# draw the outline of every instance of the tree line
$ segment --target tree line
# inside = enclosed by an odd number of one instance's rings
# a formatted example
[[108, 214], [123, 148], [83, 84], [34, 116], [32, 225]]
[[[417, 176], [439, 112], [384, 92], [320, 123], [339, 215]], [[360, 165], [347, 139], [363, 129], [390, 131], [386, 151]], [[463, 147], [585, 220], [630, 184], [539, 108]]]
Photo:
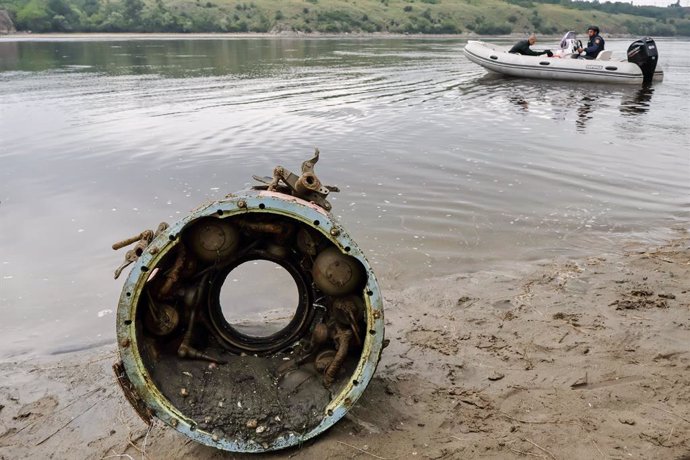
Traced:
[[482, 35], [495, 35], [533, 31], [544, 34], [557, 34], [576, 27], [571, 24], [563, 24], [550, 17], [546, 4], [565, 10], [576, 10], [583, 16], [598, 17], [598, 25], [610, 32], [657, 36], [690, 35], [690, 9], [677, 5], [666, 8], [632, 6], [628, 3], [606, 3], [563, 0], [451, 0], [353, 0], [346, 2], [327, 0], [284, 0], [280, 2], [265, 0], [247, 1], [211, 0], [0, 0], [0, 10], [6, 10], [18, 31], [49, 32], [276, 32], [284, 31], [333, 33], [372, 32], [423, 34], [455, 34], [471, 32]]

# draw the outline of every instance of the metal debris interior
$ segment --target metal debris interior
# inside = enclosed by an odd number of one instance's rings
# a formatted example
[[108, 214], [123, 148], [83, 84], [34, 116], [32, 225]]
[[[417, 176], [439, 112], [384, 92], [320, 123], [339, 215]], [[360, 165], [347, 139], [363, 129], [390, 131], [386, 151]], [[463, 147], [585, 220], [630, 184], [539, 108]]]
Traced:
[[[338, 421], [357, 400], [372, 377], [383, 345], [382, 301], [373, 272], [356, 244], [327, 211], [331, 207], [325, 199], [318, 204], [280, 191], [252, 190], [207, 204], [172, 226], [161, 225], [157, 231], [144, 234], [124, 265], [135, 263], [123, 289], [118, 310], [118, 338], [122, 364], [115, 368], [126, 395], [145, 420], [156, 417], [199, 442], [230, 451], [259, 452], [296, 445], [324, 431]], [[222, 304], [220, 293], [233, 271], [247, 262], [270, 261], [288, 272], [296, 286], [298, 300], [291, 315], [277, 332], [255, 336], [235, 326], [223, 313], [234, 306]], [[284, 181], [291, 174], [282, 172]]]

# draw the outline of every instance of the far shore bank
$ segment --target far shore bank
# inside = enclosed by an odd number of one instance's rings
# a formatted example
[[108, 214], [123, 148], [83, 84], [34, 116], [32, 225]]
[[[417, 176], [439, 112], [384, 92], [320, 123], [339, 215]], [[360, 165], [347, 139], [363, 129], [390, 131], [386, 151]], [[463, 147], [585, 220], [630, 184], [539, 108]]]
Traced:
[[[131, 32], [109, 33], [84, 33], [80, 32], [68, 33], [41, 33], [18, 32], [0, 36], [0, 41], [39, 41], [62, 40], [174, 40], [187, 39], [191, 40], [200, 39], [206, 40], [217, 39], [260, 39], [264, 38], [279, 39], [408, 39], [450, 39], [483, 40], [515, 40], [525, 38], [529, 34], [489, 35], [479, 35], [475, 33], [449, 34], [421, 34], [371, 33], [346, 33], [336, 34], [293, 32], [278, 32], [256, 33], [252, 32], [240, 33], [137, 33]], [[636, 39], [640, 36], [624, 34], [602, 34], [608, 39]], [[561, 39], [562, 34], [555, 35], [537, 34], [541, 41]], [[653, 37], [657, 40], [683, 40], [689, 37], [673, 36], [675, 37]], [[582, 32], [579, 36], [586, 37], [586, 33]]]

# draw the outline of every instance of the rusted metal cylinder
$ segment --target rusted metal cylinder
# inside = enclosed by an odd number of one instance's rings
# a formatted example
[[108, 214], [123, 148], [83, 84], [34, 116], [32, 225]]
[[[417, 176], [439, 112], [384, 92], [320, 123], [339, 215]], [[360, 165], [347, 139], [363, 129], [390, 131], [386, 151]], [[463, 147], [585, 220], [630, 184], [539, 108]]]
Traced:
[[[115, 367], [119, 381], [129, 400], [146, 421], [155, 417], [197, 442], [232, 452], [265, 452], [299, 445], [330, 428], [343, 417], [363, 393], [374, 374], [385, 341], [382, 297], [374, 273], [358, 246], [324, 208], [294, 196], [259, 190], [237, 193], [196, 210], [155, 237], [132, 266], [121, 294], [116, 317], [120, 362]], [[224, 313], [236, 305], [226, 305], [219, 292], [223, 286], [232, 286], [233, 271], [241, 265], [259, 260], [274, 262], [293, 278], [298, 295], [297, 304], [281, 329], [268, 335], [255, 335], [237, 327]]]
[[317, 191], [321, 189], [321, 182], [314, 173], [308, 172], [304, 172], [297, 181], [295, 186], [296, 192], [300, 195], [304, 195], [310, 192]]

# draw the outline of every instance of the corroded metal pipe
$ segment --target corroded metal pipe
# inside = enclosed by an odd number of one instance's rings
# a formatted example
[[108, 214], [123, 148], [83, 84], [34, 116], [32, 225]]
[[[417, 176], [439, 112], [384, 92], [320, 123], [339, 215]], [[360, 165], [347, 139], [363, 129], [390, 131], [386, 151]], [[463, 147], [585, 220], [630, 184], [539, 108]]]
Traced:
[[344, 329], [337, 326], [337, 331], [335, 335], [335, 339], [338, 345], [336, 354], [333, 360], [325, 371], [324, 380], [324, 385], [328, 388], [332, 385], [338, 372], [342, 366], [348, 353], [353, 334], [351, 329]]
[[[266, 452], [300, 445], [336, 424], [358, 400], [373, 377], [384, 343], [383, 301], [373, 271], [358, 246], [330, 214], [323, 187], [302, 198], [291, 181], [272, 190], [254, 190], [236, 193], [193, 210], [190, 215], [159, 232], [146, 231], [113, 245], [118, 248], [137, 243], [125, 256], [132, 268], [124, 284], [117, 311], [117, 335], [121, 363], [115, 366], [118, 379], [135, 409], [149, 419], [154, 417], [199, 443], [234, 452]], [[225, 316], [226, 310], [238, 307], [221, 300], [221, 289], [237, 267], [256, 260], [268, 260], [289, 272], [298, 291], [298, 305], [282, 329], [263, 336], [241, 328]], [[321, 181], [308, 181], [318, 155], [303, 165], [302, 173], [310, 188]], [[307, 401], [305, 406], [293, 406], [295, 400]], [[300, 407], [310, 407], [302, 414]]]

